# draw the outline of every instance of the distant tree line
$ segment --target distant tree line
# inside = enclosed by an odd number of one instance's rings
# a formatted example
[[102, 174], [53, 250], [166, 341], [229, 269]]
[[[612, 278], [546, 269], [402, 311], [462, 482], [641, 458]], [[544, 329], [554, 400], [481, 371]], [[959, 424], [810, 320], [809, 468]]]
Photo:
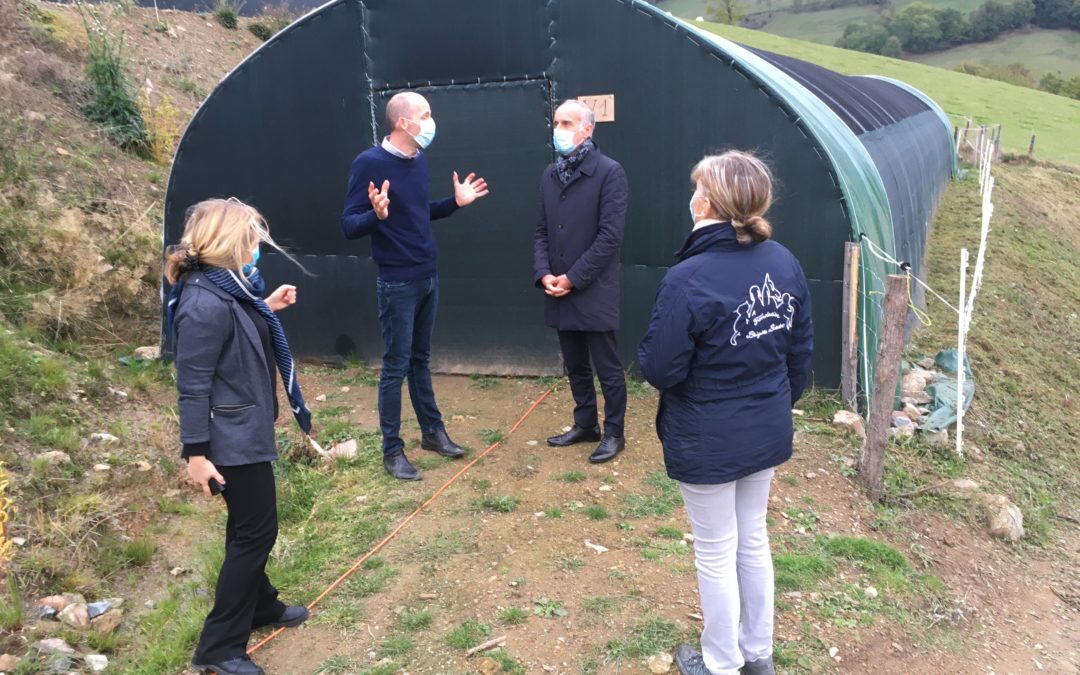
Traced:
[[962, 63], [954, 68], [955, 71], [1001, 81], [1015, 85], [1038, 89], [1054, 94], [1080, 100], [1080, 75], [1066, 78], [1054, 73], [1047, 73], [1037, 80], [1035, 74], [1028, 67], [1021, 63], [1012, 63], [1003, 65], [989, 66], [972, 63]]
[[1003, 33], [1033, 24], [1045, 28], [1071, 28], [1080, 31], [1080, 0], [988, 0], [967, 15], [952, 8], [941, 9], [917, 1], [894, 11], [885, 11], [873, 20], [850, 23], [836, 43], [838, 47], [895, 57], [901, 56], [903, 52], [920, 53], [945, 49], [964, 44], [991, 40]]

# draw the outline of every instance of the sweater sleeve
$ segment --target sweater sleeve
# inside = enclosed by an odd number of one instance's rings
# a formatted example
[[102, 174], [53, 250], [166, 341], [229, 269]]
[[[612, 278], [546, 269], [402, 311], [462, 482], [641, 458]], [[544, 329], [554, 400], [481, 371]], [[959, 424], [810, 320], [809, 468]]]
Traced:
[[342, 231], [346, 239], [356, 239], [374, 233], [381, 222], [375, 213], [368, 197], [368, 185], [375, 180], [365, 157], [361, 155], [354, 160], [350, 172], [348, 184], [348, 190], [340, 223]]
[[638, 356], [644, 378], [658, 390], [663, 391], [670, 389], [685, 381], [689, 374], [695, 348], [693, 312], [687, 296], [685, 283], [674, 283], [669, 273], [661, 283], [646, 333], [638, 348]]
[[430, 217], [432, 221], [448, 217], [454, 213], [460, 208], [456, 202], [456, 198], [452, 196], [441, 200], [430, 202]]
[[811, 360], [813, 349], [813, 331], [811, 298], [804, 273], [797, 260], [792, 259], [795, 270], [801, 282], [801, 294], [792, 324], [791, 347], [787, 357], [787, 367], [793, 407], [803, 394], [811, 368]]
[[[214, 378], [220, 356], [228, 339], [232, 324], [228, 306], [221, 302], [202, 302], [196, 305], [196, 298], [192, 298], [178, 309], [176, 320], [176, 347], [175, 352], [176, 380], [179, 397], [179, 417], [181, 441], [185, 446], [204, 447], [209, 453], [210, 431], [210, 400]], [[197, 293], [197, 289], [188, 289], [186, 293]]]

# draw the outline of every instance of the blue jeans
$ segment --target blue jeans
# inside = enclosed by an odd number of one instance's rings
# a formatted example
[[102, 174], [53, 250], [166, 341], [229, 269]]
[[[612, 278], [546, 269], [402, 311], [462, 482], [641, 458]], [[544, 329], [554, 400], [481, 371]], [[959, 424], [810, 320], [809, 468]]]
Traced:
[[388, 282], [380, 278], [376, 281], [380, 326], [385, 348], [379, 386], [378, 402], [384, 454], [390, 456], [403, 452], [404, 443], [400, 436], [401, 416], [401, 390], [403, 381], [407, 377], [411, 401], [423, 434], [436, 433], [444, 428], [441, 414], [436, 404], [430, 370], [430, 352], [439, 295], [438, 278], [434, 276], [414, 281]]

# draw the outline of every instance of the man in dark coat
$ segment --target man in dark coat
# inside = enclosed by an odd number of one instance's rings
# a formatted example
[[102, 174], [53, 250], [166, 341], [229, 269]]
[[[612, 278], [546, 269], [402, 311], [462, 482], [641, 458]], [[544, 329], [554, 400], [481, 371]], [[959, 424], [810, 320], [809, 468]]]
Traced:
[[[612, 459], [625, 447], [623, 431], [627, 397], [624, 370], [617, 355], [615, 333], [619, 323], [620, 291], [619, 285], [620, 255], [628, 197], [628, 183], [622, 165], [598, 151], [592, 140], [595, 119], [591, 109], [578, 100], [568, 100], [554, 114], [554, 146], [560, 157], [545, 169], [541, 182], [541, 201], [538, 225], [534, 240], [534, 283], [545, 292], [545, 323], [558, 331], [563, 358], [576, 406], [571, 431], [548, 439], [549, 445], [561, 447], [583, 442], [601, 442], [588, 460], [597, 464]], [[598, 424], [596, 391], [593, 380], [594, 367], [602, 387], [605, 403], [603, 435]]]

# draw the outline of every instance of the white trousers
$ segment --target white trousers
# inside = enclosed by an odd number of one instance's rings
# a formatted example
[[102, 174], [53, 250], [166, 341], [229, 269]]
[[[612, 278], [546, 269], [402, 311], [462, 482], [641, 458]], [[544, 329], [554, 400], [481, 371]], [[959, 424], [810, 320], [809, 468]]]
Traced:
[[705, 666], [715, 675], [736, 675], [745, 662], [772, 656], [773, 631], [774, 575], [766, 522], [769, 493], [774, 470], [768, 469], [730, 483], [714, 485], [679, 484], [692, 527], [701, 606], [704, 622], [701, 643]]

